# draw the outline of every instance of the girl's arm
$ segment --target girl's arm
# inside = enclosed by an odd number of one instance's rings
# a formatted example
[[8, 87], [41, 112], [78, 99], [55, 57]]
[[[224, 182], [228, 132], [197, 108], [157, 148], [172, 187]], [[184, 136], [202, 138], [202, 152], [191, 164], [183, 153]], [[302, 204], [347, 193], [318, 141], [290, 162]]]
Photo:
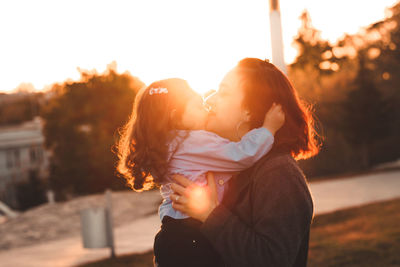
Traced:
[[265, 116], [263, 127], [252, 130], [245, 134], [239, 142], [232, 142], [213, 133], [201, 130], [199, 131], [191, 131], [188, 137], [186, 138], [172, 157], [170, 164], [171, 169], [177, 168], [191, 170], [204, 170], [218, 172], [232, 172], [244, 170], [250, 167], [264, 155], [271, 150], [274, 140], [274, 133], [283, 125], [285, 118], [281, 106], [274, 103]]
[[238, 142], [232, 142], [213, 133], [205, 131], [192, 131], [188, 137], [183, 142], [173, 156], [170, 162], [170, 167], [175, 168], [193, 170], [203, 170], [219, 172], [233, 172], [243, 170], [251, 166], [271, 149], [274, 141], [274, 137], [270, 131], [262, 127], [250, 131]]

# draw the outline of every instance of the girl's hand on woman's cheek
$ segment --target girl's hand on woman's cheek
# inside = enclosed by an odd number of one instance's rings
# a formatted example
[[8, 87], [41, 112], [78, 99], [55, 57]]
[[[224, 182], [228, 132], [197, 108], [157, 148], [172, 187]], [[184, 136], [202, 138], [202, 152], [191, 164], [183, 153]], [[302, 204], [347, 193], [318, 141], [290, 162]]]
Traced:
[[178, 183], [173, 183], [171, 187], [174, 192], [170, 197], [173, 203], [172, 204], [173, 208], [186, 214], [191, 217], [199, 220], [203, 222], [206, 220], [209, 215], [218, 204], [217, 190], [213, 173], [207, 173], [208, 186], [204, 186], [204, 187], [196, 185], [195, 183], [180, 175], [175, 175], [174, 180]]
[[274, 102], [272, 106], [266, 114], [264, 120], [263, 126], [269, 130], [273, 135], [282, 127], [285, 121], [285, 114], [283, 111], [282, 106], [275, 103]]

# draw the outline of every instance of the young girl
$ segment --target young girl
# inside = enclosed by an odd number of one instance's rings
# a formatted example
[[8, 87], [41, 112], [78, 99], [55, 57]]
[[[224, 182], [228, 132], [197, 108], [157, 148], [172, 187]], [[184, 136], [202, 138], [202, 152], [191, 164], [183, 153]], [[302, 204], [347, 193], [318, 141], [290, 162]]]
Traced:
[[[179, 266], [179, 255], [184, 254], [188, 255], [203, 254], [204, 258], [216, 256], [215, 252], [203, 251], [201, 243], [207, 241], [196, 235], [190, 229], [197, 222], [172, 208], [172, 202], [169, 197], [172, 193], [170, 186], [173, 174], [180, 174], [194, 181], [201, 186], [206, 184], [206, 171], [215, 171], [215, 178], [218, 185], [218, 196], [221, 201], [225, 187], [225, 184], [234, 174], [250, 167], [272, 148], [275, 132], [284, 124], [284, 116], [280, 106], [274, 105], [266, 114], [263, 126], [252, 130], [242, 137], [239, 142], [232, 142], [213, 133], [204, 130], [207, 122], [207, 111], [204, 107], [202, 97], [191, 89], [185, 80], [175, 78], [155, 82], [139, 92], [136, 98], [133, 112], [128, 122], [124, 127], [118, 146], [118, 152], [119, 160], [117, 168], [118, 172], [127, 180], [127, 184], [135, 191], [141, 191], [150, 189], [155, 185], [159, 185], [163, 201], [159, 208], [159, 213], [162, 224], [160, 232], [156, 236], [154, 247], [155, 256], [159, 266]], [[187, 236], [182, 240], [173, 240], [174, 234], [177, 229], [181, 231], [187, 231]]]

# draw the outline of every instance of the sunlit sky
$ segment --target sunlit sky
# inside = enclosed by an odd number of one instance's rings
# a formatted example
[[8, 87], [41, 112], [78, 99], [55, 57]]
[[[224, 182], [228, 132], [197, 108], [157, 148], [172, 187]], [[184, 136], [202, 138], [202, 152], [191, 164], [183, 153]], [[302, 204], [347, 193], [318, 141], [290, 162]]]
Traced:
[[[223, 75], [241, 59], [245, 57], [271, 58], [269, 26], [269, 0], [204, 0], [200, 1], [180, 0], [128, 0], [124, 1], [60, 0], [25, 0], [0, 1], [0, 91], [10, 92], [23, 83], [32, 83], [35, 89], [41, 90], [56, 82], [62, 82], [68, 79], [78, 80], [80, 76], [77, 68], [104, 71], [109, 63], [116, 60], [118, 72], [128, 71], [133, 75], [138, 77], [147, 84], [155, 80], [170, 77], [180, 77], [186, 79], [197, 91], [204, 92], [217, 87]], [[294, 60], [297, 52], [292, 45], [292, 40], [301, 24], [299, 17], [303, 10], [307, 9], [311, 16], [313, 25], [322, 32], [322, 37], [334, 42], [346, 33], [355, 33], [362, 27], [384, 18], [385, 8], [394, 5], [398, 0], [280, 0], [286, 64]]]

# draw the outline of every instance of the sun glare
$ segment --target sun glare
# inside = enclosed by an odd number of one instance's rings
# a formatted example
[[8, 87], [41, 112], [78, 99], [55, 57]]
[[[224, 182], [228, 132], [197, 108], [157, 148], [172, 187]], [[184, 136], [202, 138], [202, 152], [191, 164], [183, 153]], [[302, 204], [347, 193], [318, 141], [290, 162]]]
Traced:
[[207, 195], [204, 187], [196, 187], [191, 191], [192, 197], [191, 199], [192, 203], [189, 203], [189, 205], [200, 211], [205, 209], [207, 205], [206, 201], [208, 201]]
[[[3, 41], [0, 47], [0, 71], [3, 75], [0, 84], [0, 91], [11, 91], [22, 83], [32, 83], [33, 87], [40, 90], [49, 85], [69, 79], [79, 79], [80, 75], [76, 68], [103, 71], [112, 60], [117, 62], [119, 72], [128, 71], [148, 84], [155, 80], [172, 77], [185, 78], [197, 92], [203, 93], [216, 88], [225, 73], [244, 57], [270, 58], [269, 8], [268, 0], [240, 1], [222, 0], [218, 1], [206, 0], [198, 2], [175, 0], [167, 1], [155, 0], [139, 1], [105, 0], [93, 1], [63, 0], [57, 1], [43, 0], [33, 1], [0, 1], [0, 24], [9, 26], [0, 28], [0, 35]], [[367, 5], [363, 5], [363, 12], [354, 12], [360, 5], [360, 1], [339, 0], [327, 10], [326, 2], [314, 0], [302, 1], [280, 0], [282, 25], [286, 63], [292, 62], [297, 53], [291, 43], [300, 25], [299, 16], [304, 9], [308, 9], [314, 26], [321, 31], [323, 36], [334, 41], [346, 32], [354, 33], [362, 26], [366, 26], [384, 17], [385, 7], [395, 4], [395, 0], [372, 1]]]

